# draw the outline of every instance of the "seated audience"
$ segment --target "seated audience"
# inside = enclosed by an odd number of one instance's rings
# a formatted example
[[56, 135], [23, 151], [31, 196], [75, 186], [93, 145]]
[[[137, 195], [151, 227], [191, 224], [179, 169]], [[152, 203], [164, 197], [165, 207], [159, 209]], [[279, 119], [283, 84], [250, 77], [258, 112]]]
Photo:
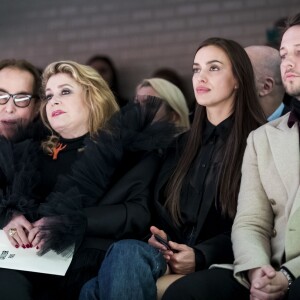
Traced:
[[[1, 226], [6, 233], [10, 243], [16, 247], [43, 249], [38, 232], [39, 226], [43, 219], [38, 220], [38, 204], [43, 202], [54, 186], [59, 175], [68, 173], [73, 163], [82, 153], [85, 139], [97, 133], [118, 108], [113, 95], [104, 80], [90, 67], [82, 66], [72, 62], [58, 62], [48, 66], [43, 75], [43, 90], [45, 94], [41, 109], [42, 118], [53, 134], [45, 141], [37, 139], [27, 139], [16, 145], [13, 160], [16, 165], [12, 182], [5, 192], [5, 197], [1, 197]], [[0, 269], [1, 287], [1, 299], [31, 299], [35, 298], [42, 299], [47, 299], [47, 293], [56, 287], [47, 288], [47, 282], [53, 282], [51, 276], [11, 270]], [[34, 91], [23, 89], [18, 92], [29, 94]], [[1, 166], [3, 170], [7, 166]]]
[[245, 300], [265, 300], [269, 299], [278, 300], [300, 300], [300, 216], [299, 178], [300, 174], [299, 163], [299, 131], [300, 109], [300, 58], [299, 54], [300, 34], [300, 13], [287, 20], [287, 26], [282, 38], [280, 47], [281, 65], [281, 75], [286, 92], [298, 100], [290, 113], [251, 132], [248, 138], [242, 166], [242, 175], [236, 216], [234, 222], [232, 232], [232, 241], [235, 260], [233, 265], [224, 265], [220, 268], [215, 267], [203, 272], [199, 278], [198, 284], [186, 289], [184, 284], [173, 284], [167, 292], [168, 297], [163, 299], [197, 299], [206, 300], [217, 299], [230, 300], [234, 299]]
[[[41, 256], [51, 249], [64, 255], [69, 255], [71, 245], [75, 244], [75, 252], [70, 267], [64, 277], [11, 270], [0, 269], [2, 299], [77, 299], [81, 287], [87, 280], [96, 275], [107, 248], [112, 242], [126, 237], [139, 238], [144, 237], [150, 221], [150, 184], [160, 162], [160, 153], [170, 142], [178, 132], [172, 123], [172, 115], [168, 113], [155, 120], [156, 115], [163, 105], [163, 100], [156, 98], [142, 104], [134, 103], [126, 107], [119, 113], [114, 97], [105, 81], [92, 68], [69, 61], [63, 61], [50, 64], [43, 73], [43, 83], [44, 101], [41, 108], [42, 119], [53, 133], [46, 140], [35, 142], [30, 139], [18, 144], [22, 151], [21, 168], [16, 170], [12, 186], [6, 193], [7, 197], [1, 199], [1, 224], [10, 242], [16, 247], [30, 248], [35, 247]], [[12, 284], [17, 285], [18, 289], [11, 290]], [[26, 178], [26, 185], [21, 184]]]
[[[229, 263], [233, 261], [233, 256], [230, 236], [233, 219], [235, 215], [237, 198], [241, 174], [242, 154], [245, 148], [247, 135], [264, 122], [264, 116], [257, 98], [252, 65], [244, 49], [236, 42], [221, 38], [211, 38], [202, 42], [195, 55], [193, 63], [193, 86], [197, 103], [194, 120], [190, 131], [178, 137], [165, 156], [165, 160], [157, 177], [154, 192], [153, 224], [150, 228], [151, 236], [148, 243], [135, 240], [123, 240], [112, 245], [108, 252], [97, 277], [86, 283], [81, 292], [80, 299], [152, 299], [157, 299], [157, 281], [163, 281], [159, 291], [159, 298], [171, 282], [180, 283], [184, 279], [186, 289], [199, 285], [198, 274], [214, 263]], [[167, 241], [162, 244], [158, 238]]]

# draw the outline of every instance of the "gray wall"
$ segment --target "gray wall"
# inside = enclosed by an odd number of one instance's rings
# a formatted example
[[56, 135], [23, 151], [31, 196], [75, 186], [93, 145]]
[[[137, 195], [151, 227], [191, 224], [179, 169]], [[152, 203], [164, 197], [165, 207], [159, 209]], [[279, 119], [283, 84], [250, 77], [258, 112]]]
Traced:
[[214, 36], [220, 36], [234, 39], [244, 46], [252, 44], [266, 44], [266, 30], [271, 27], [278, 18], [290, 15], [300, 11], [300, 0], [112, 0], [108, 1], [100, 0], [1, 0], [0, 9], [1, 59], [13, 57], [27, 59], [39, 67], [44, 67], [51, 62], [64, 59], [74, 60], [83, 63], [92, 55], [98, 53], [110, 55], [115, 62], [119, 72], [121, 87], [125, 95], [131, 96], [137, 83], [143, 78], [150, 76], [153, 70], [161, 66], [166, 66], [176, 69], [185, 79], [190, 89], [191, 66], [194, 53], [200, 41], [207, 37]]

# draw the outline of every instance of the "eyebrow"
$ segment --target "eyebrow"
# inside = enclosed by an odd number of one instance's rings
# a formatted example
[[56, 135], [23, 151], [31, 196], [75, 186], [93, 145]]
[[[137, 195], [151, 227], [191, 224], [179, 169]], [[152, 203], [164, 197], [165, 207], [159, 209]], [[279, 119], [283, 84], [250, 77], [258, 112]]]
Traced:
[[[69, 84], [65, 83], [67, 84], [64, 84], [58, 85], [58, 88], [62, 88], [67, 86], [68, 87], [73, 88], [73, 86]], [[48, 91], [52, 89], [48, 88], [44, 91]]]
[[[209, 61], [205, 64], [209, 65], [207, 64], [218, 63], [223, 64], [221, 61], [217, 60], [212, 60], [210, 61]], [[199, 66], [199, 64], [194, 62], [193, 65], [195, 65]]]
[[[13, 95], [20, 94], [26, 94], [27, 96], [27, 94], [31, 95], [33, 92], [24, 91], [20, 91], [12, 94], [15, 94]], [[0, 91], [3, 92], [11, 94], [12, 93], [10, 93], [6, 90], [2, 88], [0, 88]]]
[[[297, 47], [300, 46], [300, 43], [298, 44], [293, 45]], [[282, 50], [286, 48], [284, 46], [279, 49], [280, 50]]]

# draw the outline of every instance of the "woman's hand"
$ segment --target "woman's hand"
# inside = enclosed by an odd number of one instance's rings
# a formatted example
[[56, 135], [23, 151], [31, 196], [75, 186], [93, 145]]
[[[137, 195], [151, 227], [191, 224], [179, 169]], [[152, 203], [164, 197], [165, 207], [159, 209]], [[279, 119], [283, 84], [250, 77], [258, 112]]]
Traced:
[[[28, 248], [32, 247], [32, 246], [29, 239], [28, 238], [28, 234], [33, 227], [31, 223], [22, 215], [19, 215], [15, 214], [11, 220], [3, 229], [7, 236], [11, 244], [17, 248], [19, 247]], [[13, 235], [9, 235], [10, 228], [11, 229], [16, 229], [16, 231]]]
[[42, 239], [41, 229], [45, 224], [46, 219], [45, 218], [41, 218], [32, 224], [33, 226], [28, 235], [28, 238], [31, 243], [33, 247], [36, 247], [36, 249], [42, 249], [44, 243]]
[[180, 244], [170, 241], [169, 244], [171, 248], [178, 251], [177, 253], [172, 253], [174, 254], [170, 256], [168, 263], [174, 274], [182, 274], [184, 275], [189, 274], [195, 272], [196, 262], [194, 249], [184, 244]]
[[288, 282], [284, 275], [280, 271], [276, 272], [272, 266], [268, 265], [259, 268], [253, 269], [248, 271], [249, 280], [251, 284], [250, 293], [250, 300], [278, 300], [283, 299], [288, 288]]
[[162, 244], [155, 239], [154, 234], [156, 234], [160, 236], [162, 238], [166, 240], [167, 240], [167, 234], [162, 230], [161, 230], [154, 226], [152, 226], [151, 225], [150, 230], [152, 234], [148, 241], [149, 244], [155, 248], [159, 250], [164, 251], [168, 249]]
[[164, 257], [167, 262], [169, 262], [170, 258], [174, 253], [173, 251], [167, 249], [167, 247], [158, 241], [156, 239], [154, 236], [155, 234], [159, 236], [167, 241], [167, 234], [162, 230], [161, 230], [154, 226], [151, 226], [150, 229], [152, 235], [148, 241], [149, 244], [160, 251]]

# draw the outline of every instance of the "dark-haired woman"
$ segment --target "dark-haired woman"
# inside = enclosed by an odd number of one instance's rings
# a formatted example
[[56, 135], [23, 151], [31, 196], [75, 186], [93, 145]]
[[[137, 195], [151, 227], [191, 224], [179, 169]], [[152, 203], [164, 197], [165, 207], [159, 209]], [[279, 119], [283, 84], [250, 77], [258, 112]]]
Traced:
[[[210, 38], [202, 43], [195, 54], [193, 65], [193, 84], [197, 105], [193, 124], [190, 131], [179, 138], [168, 153], [157, 180], [154, 197], [155, 210], [153, 224], [150, 230], [152, 235], [147, 243], [133, 240], [126, 240], [115, 243], [108, 252], [97, 277], [86, 284], [81, 291], [81, 299], [157, 299], [157, 286], [163, 290], [171, 283], [185, 280], [187, 289], [201, 284], [197, 276], [211, 265], [217, 263], [232, 263], [233, 257], [230, 235], [232, 224], [236, 211], [237, 196], [240, 184], [242, 160], [248, 134], [265, 122], [265, 118], [257, 100], [252, 66], [244, 49], [236, 42], [220, 38]], [[154, 238], [155, 234], [167, 240], [170, 250]]]

